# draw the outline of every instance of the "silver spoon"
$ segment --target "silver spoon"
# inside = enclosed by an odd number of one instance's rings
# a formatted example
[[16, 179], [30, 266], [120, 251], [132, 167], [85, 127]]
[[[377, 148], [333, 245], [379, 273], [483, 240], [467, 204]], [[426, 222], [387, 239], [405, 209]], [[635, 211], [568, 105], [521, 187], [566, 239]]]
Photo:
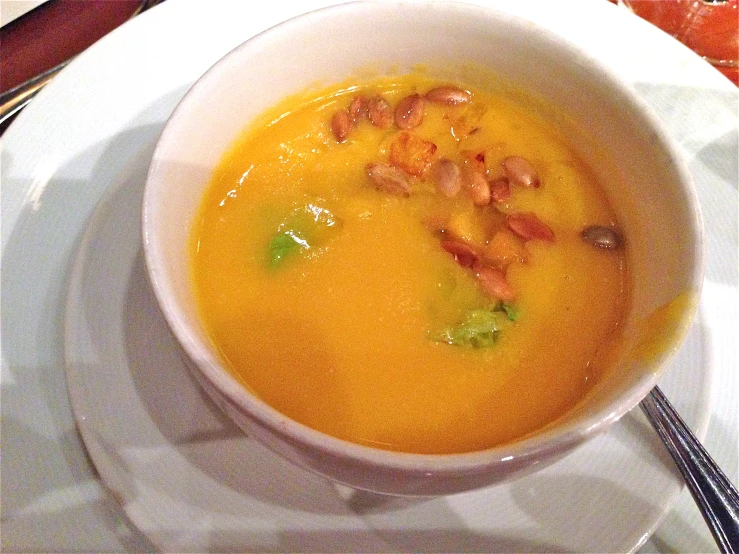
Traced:
[[739, 552], [739, 495], [736, 489], [689, 429], [658, 387], [655, 387], [639, 405], [660, 437], [681, 473], [711, 532], [721, 551], [727, 553]]

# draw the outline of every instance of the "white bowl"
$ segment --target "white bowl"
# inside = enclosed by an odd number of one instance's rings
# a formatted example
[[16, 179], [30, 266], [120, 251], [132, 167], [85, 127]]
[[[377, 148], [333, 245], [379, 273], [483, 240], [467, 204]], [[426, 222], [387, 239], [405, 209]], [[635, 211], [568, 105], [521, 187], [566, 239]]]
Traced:
[[[695, 310], [703, 276], [702, 223], [696, 194], [676, 148], [635, 93], [602, 65], [560, 37], [506, 13], [458, 3], [369, 3], [345, 4], [307, 14], [277, 26], [245, 42], [213, 66], [187, 93], [164, 128], [148, 174], [143, 207], [143, 238], [148, 271], [159, 304], [198, 381], [223, 410], [252, 437], [305, 468], [355, 488], [390, 494], [431, 495], [458, 492], [513, 478], [556, 461], [589, 438], [602, 431], [639, 403], [655, 384], [684, 338]], [[627, 256], [633, 282], [631, 307], [623, 328], [624, 348], [611, 369], [574, 410], [540, 431], [510, 444], [466, 454], [432, 455], [398, 453], [361, 446], [322, 434], [290, 419], [251, 394], [228, 373], [208, 339], [196, 311], [189, 269], [188, 240], [195, 214], [216, 164], [252, 120], [284, 98], [320, 83], [329, 85], [371, 68], [401, 72], [417, 65], [447, 73], [454, 68], [480, 67], [556, 106], [591, 133], [593, 141], [579, 140], [573, 145], [603, 178], [624, 229], [628, 229]], [[599, 156], [593, 143], [610, 155], [610, 162]]]

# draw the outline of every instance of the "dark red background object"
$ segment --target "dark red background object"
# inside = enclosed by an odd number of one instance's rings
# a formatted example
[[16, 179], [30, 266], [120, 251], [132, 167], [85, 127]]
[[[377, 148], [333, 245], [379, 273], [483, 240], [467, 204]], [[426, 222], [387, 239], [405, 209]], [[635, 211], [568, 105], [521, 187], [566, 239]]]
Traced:
[[[735, 84], [739, 87], [739, 69], [736, 64], [739, 59], [739, 13], [738, 0], [624, 0], [625, 4], [636, 14], [663, 30], [685, 44], [712, 64]], [[615, 4], [617, 0], [609, 0]]]
[[[0, 28], [0, 92], [4, 92], [53, 67], [82, 51], [132, 16], [139, 4], [139, 0], [49, 0], [30, 12]], [[0, 134], [11, 124], [12, 117], [0, 126]]]
[[88, 47], [107, 33], [127, 20], [137, 8], [140, 0], [50, 0], [25, 15], [0, 28], [0, 91], [3, 92], [58, 64]]

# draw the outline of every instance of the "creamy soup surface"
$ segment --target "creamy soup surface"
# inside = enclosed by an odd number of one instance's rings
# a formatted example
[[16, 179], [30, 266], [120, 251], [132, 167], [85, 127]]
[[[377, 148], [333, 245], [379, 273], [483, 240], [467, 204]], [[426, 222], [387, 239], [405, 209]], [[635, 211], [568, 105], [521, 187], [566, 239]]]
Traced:
[[475, 451], [508, 442], [543, 427], [572, 408], [598, 380], [597, 352], [615, 336], [628, 303], [627, 271], [623, 248], [599, 248], [583, 238], [583, 229], [610, 230], [621, 239], [613, 209], [587, 164], [576, 155], [560, 125], [512, 96], [434, 80], [422, 73], [414, 73], [330, 88], [314, 94], [287, 99], [263, 119], [269, 123], [247, 129], [216, 168], [190, 237], [192, 277], [202, 323], [228, 368], [239, 381], [280, 412], [316, 430], [363, 445], [414, 453], [445, 453]]

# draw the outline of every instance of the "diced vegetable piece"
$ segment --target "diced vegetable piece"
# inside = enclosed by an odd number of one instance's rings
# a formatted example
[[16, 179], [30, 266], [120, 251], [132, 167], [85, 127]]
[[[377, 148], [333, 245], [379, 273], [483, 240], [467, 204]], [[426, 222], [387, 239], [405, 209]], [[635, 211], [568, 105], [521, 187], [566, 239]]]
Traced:
[[424, 140], [417, 136], [407, 132], [400, 132], [395, 137], [390, 146], [389, 160], [392, 165], [400, 168], [412, 175], [417, 176], [423, 175], [434, 159], [437, 147], [434, 143]]
[[460, 210], [453, 213], [447, 220], [445, 230], [447, 234], [470, 244], [478, 245], [482, 245], [487, 237], [488, 232], [485, 227], [483, 218], [480, 215], [479, 210]]
[[506, 230], [501, 230], [496, 232], [482, 251], [482, 257], [487, 261], [499, 266], [505, 266], [515, 261], [524, 261], [524, 254], [520, 239], [511, 232]]
[[480, 104], [468, 103], [468, 104], [446, 112], [444, 116], [448, 119], [450, 126], [450, 132], [453, 138], [457, 141], [462, 141], [478, 132], [481, 128], [481, 120], [487, 109], [484, 105]]

